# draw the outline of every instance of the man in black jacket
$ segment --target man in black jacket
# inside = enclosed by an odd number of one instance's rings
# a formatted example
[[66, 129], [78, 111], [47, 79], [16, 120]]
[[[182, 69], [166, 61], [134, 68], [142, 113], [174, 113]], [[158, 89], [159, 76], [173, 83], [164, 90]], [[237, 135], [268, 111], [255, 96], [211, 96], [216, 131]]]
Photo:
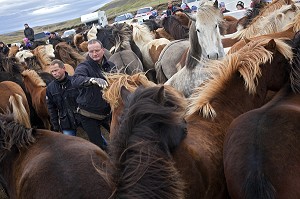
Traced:
[[55, 32], [51, 32], [49, 38], [49, 44], [52, 44], [54, 49], [55, 49], [55, 46], [59, 43], [64, 41], [58, 36], [58, 34], [57, 36]]
[[110, 113], [110, 107], [108, 103], [102, 98], [102, 89], [107, 87], [108, 85], [104, 76], [103, 77], [103, 72], [111, 72], [114, 66], [112, 62], [107, 61], [107, 60], [104, 56], [104, 49], [101, 42], [95, 39], [93, 39], [88, 42], [88, 55], [86, 61], [79, 64], [76, 68], [72, 84], [79, 89], [80, 94], [77, 98], [78, 107], [78, 111], [80, 114], [80, 121], [83, 128], [88, 135], [90, 141], [106, 151], [107, 145], [106, 141], [102, 135], [100, 127], [101, 125], [107, 127], [108, 125]]
[[24, 32], [25, 38], [27, 38], [31, 41], [33, 42], [34, 40], [34, 30], [31, 28], [30, 28], [28, 24], [24, 24], [25, 30], [24, 28]]
[[51, 123], [54, 131], [62, 131], [63, 134], [75, 136], [77, 127], [76, 114], [77, 104], [76, 99], [79, 93], [78, 89], [73, 87], [71, 83], [72, 77], [65, 71], [65, 67], [63, 62], [56, 59], [51, 62], [50, 69], [51, 73], [55, 79], [47, 86], [46, 91], [47, 104]]

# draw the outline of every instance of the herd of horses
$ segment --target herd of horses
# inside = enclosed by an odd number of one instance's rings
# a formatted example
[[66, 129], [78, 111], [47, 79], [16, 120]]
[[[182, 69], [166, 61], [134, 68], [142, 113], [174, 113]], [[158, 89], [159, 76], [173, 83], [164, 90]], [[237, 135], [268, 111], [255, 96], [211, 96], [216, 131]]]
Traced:
[[[217, 8], [209, 4], [202, 4], [195, 14], [191, 16], [178, 12], [158, 24], [154, 21], [148, 21], [143, 24], [124, 24], [98, 29], [94, 26], [85, 34], [79, 34], [74, 37], [74, 48], [62, 42], [53, 49], [43, 46], [37, 47], [35, 51], [15, 53], [15, 58], [0, 57], [0, 88], [1, 92], [0, 137], [0, 182], [7, 196], [11, 198], [104, 198], [237, 198], [300, 198], [300, 186], [297, 182], [300, 178], [300, 131], [300, 34], [299, 30], [300, 14], [299, 5], [289, 0], [275, 0], [260, 11], [258, 15], [250, 20], [250, 15], [240, 19], [224, 19]], [[85, 37], [99, 39], [105, 47], [105, 56], [116, 64], [117, 73], [105, 73], [109, 86], [103, 90], [103, 98], [110, 104], [112, 112], [109, 139], [109, 148], [107, 153], [85, 139], [65, 135], [51, 131], [45, 100], [45, 89], [51, 78], [43, 74], [47, 73], [49, 62], [54, 57], [61, 59], [69, 68], [70, 75], [84, 58], [84, 51], [87, 40]], [[231, 32], [234, 23], [235, 30]]]

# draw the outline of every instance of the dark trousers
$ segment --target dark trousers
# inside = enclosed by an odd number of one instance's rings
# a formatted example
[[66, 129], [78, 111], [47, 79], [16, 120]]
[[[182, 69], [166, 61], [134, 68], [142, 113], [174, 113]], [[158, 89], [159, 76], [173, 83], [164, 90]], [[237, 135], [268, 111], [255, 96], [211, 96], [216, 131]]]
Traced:
[[102, 122], [98, 120], [91, 118], [86, 117], [82, 115], [80, 115], [80, 122], [82, 126], [82, 127], [87, 134], [89, 138], [90, 142], [91, 142], [98, 146], [102, 149], [106, 151], [107, 149], [107, 143], [105, 139], [102, 135], [100, 127]]

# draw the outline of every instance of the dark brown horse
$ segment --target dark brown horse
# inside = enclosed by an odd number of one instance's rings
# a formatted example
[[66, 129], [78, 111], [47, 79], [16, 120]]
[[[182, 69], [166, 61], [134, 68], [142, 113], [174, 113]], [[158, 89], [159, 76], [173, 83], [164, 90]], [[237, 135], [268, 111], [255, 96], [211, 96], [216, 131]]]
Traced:
[[64, 135], [54, 132], [46, 130], [26, 128], [15, 122], [9, 117], [2, 115], [0, 117], [0, 139], [2, 140], [0, 146], [0, 161], [1, 169], [0, 174], [3, 178], [2, 182], [10, 198], [30, 198], [34, 199], [43, 198], [71, 199], [82, 198], [109, 198], [112, 192], [111, 186], [106, 182], [108, 181], [106, 173], [107, 167], [112, 167], [109, 165], [108, 156], [100, 148], [86, 140], [77, 137]]
[[300, 177], [300, 119], [300, 50], [298, 45], [296, 54], [290, 76], [290, 82], [283, 87], [272, 100], [262, 107], [248, 112], [240, 116], [233, 121], [230, 126], [224, 141], [224, 170], [228, 188], [231, 198], [291, 198], [300, 198], [300, 185], [296, 182]]
[[177, 170], [174, 166], [171, 154], [177, 147], [181, 141], [186, 135], [186, 124], [184, 119], [184, 115], [186, 103], [180, 94], [172, 88], [167, 86], [156, 86], [148, 88], [139, 88], [132, 94], [124, 87], [121, 88], [120, 92], [125, 110], [119, 117], [119, 128], [115, 133], [115, 137], [112, 141], [110, 149], [111, 156], [114, 166], [113, 177], [116, 187], [113, 198], [137, 198], [184, 199], [184, 194], [183, 190], [184, 184]]
[[70, 65], [75, 69], [77, 65], [85, 60], [85, 57], [78, 52], [70, 45], [65, 42], [59, 42], [55, 47], [55, 54], [57, 59], [59, 59], [65, 63]]

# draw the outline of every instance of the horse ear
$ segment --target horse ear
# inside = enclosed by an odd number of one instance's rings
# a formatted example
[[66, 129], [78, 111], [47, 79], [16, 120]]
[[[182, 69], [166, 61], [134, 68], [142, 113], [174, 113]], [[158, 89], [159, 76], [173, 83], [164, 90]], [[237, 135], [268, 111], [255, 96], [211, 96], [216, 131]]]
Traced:
[[218, 4], [219, 6], [218, 0], [215, 0], [214, 4], [213, 5], [214, 7], [218, 9]]
[[297, 10], [297, 6], [293, 3], [291, 5], [292, 11], [296, 11]]
[[160, 104], [164, 104], [165, 98], [165, 93], [164, 86], [161, 86], [157, 93], [156, 98], [157, 102]]
[[122, 100], [124, 104], [127, 104], [128, 100], [128, 96], [131, 94], [129, 90], [127, 90], [125, 86], [122, 86], [120, 92]]
[[266, 49], [271, 50], [272, 50], [276, 49], [276, 43], [274, 39], [271, 39], [265, 47]]

